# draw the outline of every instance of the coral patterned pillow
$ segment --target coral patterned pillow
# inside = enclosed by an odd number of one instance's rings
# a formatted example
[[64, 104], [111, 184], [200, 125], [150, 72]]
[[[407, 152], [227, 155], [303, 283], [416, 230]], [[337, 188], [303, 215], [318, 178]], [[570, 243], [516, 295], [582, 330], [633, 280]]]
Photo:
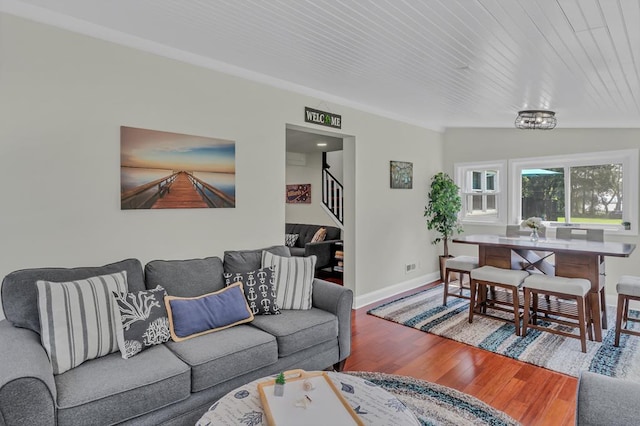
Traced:
[[168, 316], [164, 301], [166, 290], [158, 285], [155, 289], [119, 295], [114, 295], [120, 314], [120, 320], [117, 324], [117, 334], [118, 344], [123, 358], [127, 359], [154, 345], [160, 344], [170, 340], [170, 334]]

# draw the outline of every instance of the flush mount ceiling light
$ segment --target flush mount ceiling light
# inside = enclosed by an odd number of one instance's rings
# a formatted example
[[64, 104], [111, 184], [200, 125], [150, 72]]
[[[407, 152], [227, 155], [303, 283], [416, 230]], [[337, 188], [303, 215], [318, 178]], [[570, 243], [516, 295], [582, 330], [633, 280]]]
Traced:
[[522, 110], [524, 111], [519, 111], [515, 123], [516, 128], [521, 129], [533, 129], [550, 130], [556, 127], [557, 121], [555, 117], [555, 112], [546, 110]]

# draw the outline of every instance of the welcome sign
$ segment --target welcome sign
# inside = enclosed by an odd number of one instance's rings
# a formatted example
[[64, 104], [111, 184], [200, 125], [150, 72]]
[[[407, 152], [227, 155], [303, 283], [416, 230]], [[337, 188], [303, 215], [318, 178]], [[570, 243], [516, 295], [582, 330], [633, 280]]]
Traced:
[[334, 114], [327, 112], [305, 107], [305, 122], [307, 122], [321, 125], [341, 129], [341, 115]]

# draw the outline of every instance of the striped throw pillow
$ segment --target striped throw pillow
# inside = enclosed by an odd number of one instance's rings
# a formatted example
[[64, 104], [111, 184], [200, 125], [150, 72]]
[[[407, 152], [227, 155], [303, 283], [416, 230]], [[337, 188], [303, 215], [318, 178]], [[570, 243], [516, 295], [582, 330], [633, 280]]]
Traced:
[[51, 361], [54, 374], [61, 374], [89, 360], [118, 351], [116, 324], [120, 320], [116, 315], [117, 309], [112, 292], [123, 294], [127, 292], [127, 272], [123, 271], [118, 273], [93, 277], [71, 282], [61, 282], [37, 281], [38, 305], [41, 327], [41, 341]]
[[299, 310], [310, 309], [312, 306], [312, 287], [317, 257], [314, 255], [307, 257], [286, 257], [278, 256], [266, 251], [262, 251], [262, 268], [275, 266], [277, 296], [276, 297], [276, 303], [280, 309], [295, 309]]

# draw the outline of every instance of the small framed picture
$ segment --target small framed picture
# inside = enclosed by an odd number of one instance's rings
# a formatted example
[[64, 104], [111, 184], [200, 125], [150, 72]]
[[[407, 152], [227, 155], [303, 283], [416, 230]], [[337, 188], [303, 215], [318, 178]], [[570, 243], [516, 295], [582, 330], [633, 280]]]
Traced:
[[286, 203], [297, 204], [311, 204], [311, 184], [293, 184], [291, 185], [286, 185]]
[[390, 161], [390, 188], [395, 189], [412, 189], [413, 175], [413, 162], [394, 161]]

